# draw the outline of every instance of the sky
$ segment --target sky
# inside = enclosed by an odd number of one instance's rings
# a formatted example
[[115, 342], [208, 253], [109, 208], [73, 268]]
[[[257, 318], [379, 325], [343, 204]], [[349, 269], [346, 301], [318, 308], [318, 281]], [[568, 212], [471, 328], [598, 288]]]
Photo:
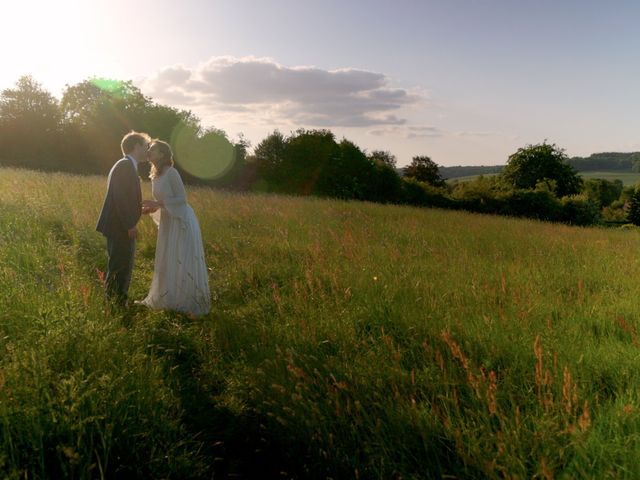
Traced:
[[640, 97], [640, 2], [573, 0], [219, 0], [106, 0], [6, 1], [2, 5], [0, 90], [12, 87], [21, 75], [30, 75], [60, 99], [65, 87], [95, 76], [132, 81], [156, 102], [195, 112], [204, 126], [223, 129], [233, 141], [241, 134], [255, 146], [276, 128], [286, 135], [300, 128], [326, 128], [367, 150], [387, 150], [397, 157], [399, 167], [409, 164], [414, 156], [426, 155], [441, 165], [503, 165], [518, 148], [545, 141], [558, 145], [569, 157], [607, 151], [640, 151], [640, 129], [636, 118]]

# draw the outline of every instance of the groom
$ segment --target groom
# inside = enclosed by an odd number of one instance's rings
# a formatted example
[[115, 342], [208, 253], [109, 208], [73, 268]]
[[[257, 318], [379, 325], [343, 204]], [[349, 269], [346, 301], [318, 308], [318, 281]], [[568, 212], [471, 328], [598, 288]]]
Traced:
[[141, 193], [140, 180], [138, 174], [138, 164], [147, 161], [147, 151], [151, 139], [147, 134], [132, 131], [124, 136], [121, 142], [121, 149], [124, 157], [116, 162], [109, 173], [107, 191], [96, 229], [107, 238], [108, 266], [106, 277], [106, 297], [121, 306], [126, 306], [128, 291], [132, 273], [137, 233], [137, 224], [141, 216]]

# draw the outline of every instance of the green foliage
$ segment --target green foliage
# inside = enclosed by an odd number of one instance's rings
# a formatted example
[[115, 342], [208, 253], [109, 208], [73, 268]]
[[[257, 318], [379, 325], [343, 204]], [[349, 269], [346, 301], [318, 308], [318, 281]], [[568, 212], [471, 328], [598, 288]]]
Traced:
[[61, 117], [57, 100], [30, 76], [23, 76], [16, 83], [15, 88], [3, 90], [0, 96], [0, 145], [1, 158], [5, 163], [15, 165], [20, 164], [33, 168], [46, 168], [48, 159], [56, 149], [61, 129]]
[[106, 173], [120, 154], [118, 146], [123, 135], [130, 130], [144, 131], [154, 137], [181, 144], [183, 165], [176, 165], [189, 181], [228, 188], [238, 188], [247, 182], [242, 173], [248, 144], [242, 138], [236, 143], [230, 142], [223, 131], [213, 128], [205, 129], [201, 127], [199, 119], [190, 112], [154, 103], [148, 98], [130, 81], [125, 82], [108, 79], [94, 78], [66, 87], [60, 102], [30, 77], [21, 77], [14, 88], [4, 90], [0, 96], [0, 148], [3, 164], [50, 170], [60, 170], [81, 173]]
[[142, 117], [151, 103], [132, 82], [120, 82], [113, 80], [93, 78], [67, 87], [63, 94], [61, 102], [61, 111], [65, 121], [65, 152], [69, 158], [78, 158], [78, 151], [82, 151], [81, 163], [73, 169], [81, 172], [108, 172], [119, 153], [117, 148], [124, 134], [132, 130], [142, 130]]
[[286, 181], [281, 172], [284, 168], [285, 149], [287, 141], [284, 135], [276, 129], [258, 144], [254, 151], [254, 155], [257, 171], [263, 183], [258, 185], [259, 190], [277, 191], [281, 184]]
[[[234, 144], [221, 129], [202, 127], [198, 118], [189, 112], [154, 103], [131, 82], [94, 78], [66, 87], [60, 104], [30, 77], [22, 77], [14, 89], [6, 89], [0, 96], [0, 149], [3, 163], [49, 170], [62, 170], [80, 173], [106, 173], [119, 155], [117, 148], [123, 134], [130, 130], [140, 130], [170, 142], [174, 149], [176, 166], [188, 183], [234, 190], [250, 190], [432, 207], [466, 209], [470, 211], [582, 223], [597, 216], [588, 214], [590, 207], [578, 208], [575, 202], [566, 202], [566, 208], [550, 197], [567, 195], [581, 180], [563, 178], [571, 170], [564, 162], [564, 153], [553, 145], [542, 144], [521, 149], [512, 156], [504, 175], [491, 182], [486, 180], [448, 187], [442, 178], [439, 167], [427, 156], [416, 156], [405, 170], [406, 178], [402, 179], [397, 171], [395, 158], [389, 151], [377, 150], [368, 155], [347, 138], [338, 142], [330, 130], [299, 130], [286, 137], [277, 130], [259, 143], [251, 157], [247, 158], [248, 143], [242, 136]], [[592, 200], [608, 206], [619, 189], [619, 182], [595, 181], [587, 184], [587, 195]], [[146, 176], [143, 164], [140, 174]]]
[[553, 144], [541, 143], [543, 144], [529, 145], [520, 149], [509, 157], [509, 161], [502, 174], [504, 180], [517, 189], [528, 189], [535, 188], [540, 181], [551, 180], [556, 182], [556, 193], [558, 197], [576, 194], [580, 192], [582, 182], [576, 171], [567, 163], [567, 157], [564, 152]]
[[463, 177], [474, 177], [500, 173], [503, 169], [505, 165], [495, 165], [493, 166], [453, 166], [449, 167], [445, 166], [439, 166], [439, 172], [444, 179], [455, 179]]
[[572, 157], [566, 161], [577, 170], [582, 172], [603, 171], [628, 172], [634, 171], [640, 158], [640, 152], [629, 153], [611, 152], [594, 153], [587, 158], [579, 157]]
[[385, 161], [373, 160], [373, 167], [370, 171], [370, 175], [366, 187], [366, 199], [374, 202], [385, 203], [403, 203], [403, 181], [395, 168]]
[[368, 199], [369, 183], [374, 173], [374, 165], [359, 147], [344, 138], [338, 145], [335, 155], [331, 157], [319, 176], [316, 191], [320, 195], [334, 198], [363, 200]]
[[427, 183], [435, 187], [444, 187], [446, 184], [440, 173], [438, 165], [427, 156], [415, 156], [412, 160], [411, 164], [404, 169], [404, 177], [413, 178], [421, 182]]
[[584, 182], [583, 193], [591, 200], [597, 203], [603, 207], [609, 207], [614, 200], [618, 200], [623, 190], [623, 184], [621, 180], [610, 181], [603, 179], [589, 179]]
[[395, 159], [387, 152], [376, 152], [368, 157], [357, 145], [345, 139], [337, 143], [332, 133], [326, 130], [299, 130], [287, 138], [276, 130], [261, 142], [256, 148], [254, 154], [257, 172], [260, 177], [257, 184], [257, 190], [304, 195], [316, 195], [336, 198], [366, 200], [381, 202], [401, 202], [401, 188], [400, 177], [393, 166]]
[[566, 222], [571, 224], [584, 226], [596, 224], [600, 221], [601, 216], [599, 203], [594, 201], [584, 194], [576, 195], [563, 197], [561, 200], [563, 210], [562, 219]]
[[431, 184], [419, 181], [412, 177], [406, 177], [402, 179], [402, 196], [404, 203], [415, 206], [446, 208], [457, 208], [456, 202], [449, 197], [446, 189], [435, 187]]
[[375, 164], [381, 165], [385, 165], [388, 167], [395, 169], [397, 161], [396, 157], [388, 151], [374, 150], [368, 156], [369, 160]]
[[635, 225], [640, 226], [640, 189], [636, 188], [630, 198], [629, 203], [628, 213], [627, 215], [630, 222]]
[[606, 223], [610, 223], [621, 224], [627, 222], [627, 213], [623, 207], [624, 203], [617, 201], [612, 203], [610, 207], [604, 207], [601, 211], [602, 221]]

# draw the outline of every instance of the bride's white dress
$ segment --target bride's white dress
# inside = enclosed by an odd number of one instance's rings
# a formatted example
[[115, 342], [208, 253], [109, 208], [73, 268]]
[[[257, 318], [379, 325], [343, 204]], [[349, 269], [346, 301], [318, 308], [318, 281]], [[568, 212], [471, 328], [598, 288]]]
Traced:
[[155, 256], [154, 271], [151, 287], [147, 296], [141, 303], [153, 309], [173, 310], [196, 315], [204, 315], [209, 312], [211, 304], [207, 270], [199, 224], [192, 208], [187, 202], [185, 188], [178, 171], [170, 166], [159, 176], [152, 180], [152, 193], [155, 199], [162, 202], [164, 206], [151, 215], [158, 226], [158, 233]]

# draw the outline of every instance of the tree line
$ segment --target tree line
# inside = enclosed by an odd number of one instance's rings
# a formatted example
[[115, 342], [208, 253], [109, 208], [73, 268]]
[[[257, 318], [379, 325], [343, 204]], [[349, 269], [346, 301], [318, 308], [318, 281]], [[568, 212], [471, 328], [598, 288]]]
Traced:
[[[640, 152], [604, 152], [591, 154], [589, 157], [569, 157], [566, 162], [580, 172], [595, 172], [599, 171], [614, 172], [640, 172]], [[486, 175], [499, 173], [504, 169], [504, 165], [493, 165], [491, 166], [440, 166], [439, 169], [443, 178], [448, 179], [454, 179], [460, 177]]]
[[524, 147], [510, 156], [507, 165], [496, 175], [462, 183], [446, 183], [441, 173], [442, 169], [426, 155], [415, 156], [407, 167], [399, 170], [394, 154], [381, 150], [367, 152], [348, 139], [337, 139], [331, 131], [300, 129], [287, 135], [276, 130], [257, 144], [252, 154], [248, 154], [249, 145], [242, 136], [234, 142], [220, 129], [203, 127], [200, 120], [190, 112], [157, 103], [145, 95], [131, 82], [94, 78], [66, 87], [60, 101], [28, 75], [0, 93], [0, 161], [3, 165], [86, 174], [105, 174], [115, 162], [121, 137], [130, 130], [144, 131], [155, 137], [171, 142], [177, 154], [177, 166], [186, 182], [243, 191], [256, 191], [447, 208], [534, 218], [584, 225], [599, 223], [603, 217], [610, 220], [626, 219], [627, 211], [620, 206], [630, 203], [624, 197], [621, 182], [582, 181], [562, 150], [546, 143]]

